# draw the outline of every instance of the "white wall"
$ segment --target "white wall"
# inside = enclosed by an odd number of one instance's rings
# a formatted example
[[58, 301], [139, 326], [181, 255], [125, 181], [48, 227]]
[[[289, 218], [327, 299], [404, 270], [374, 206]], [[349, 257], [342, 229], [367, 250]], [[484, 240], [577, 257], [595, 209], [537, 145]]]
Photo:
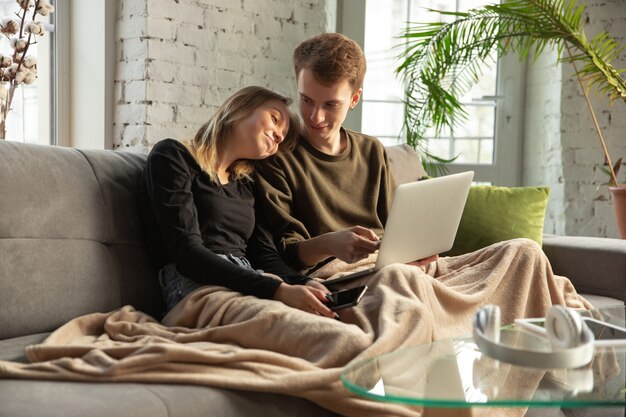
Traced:
[[[618, 237], [611, 199], [606, 187], [601, 187], [598, 191], [598, 185], [608, 180], [604, 173], [596, 172], [596, 166], [604, 162], [603, 153], [581, 90], [570, 66], [563, 66], [563, 85], [561, 95], [561, 129], [563, 148], [563, 170], [565, 189], [563, 203], [566, 221], [565, 234], [572, 235], [605, 236]], [[592, 103], [613, 160], [626, 155], [626, 138], [624, 133], [626, 125], [626, 102], [616, 102], [612, 108], [604, 96], [592, 97]], [[596, 0], [588, 3], [588, 15], [589, 21], [586, 32], [589, 39], [602, 30], [606, 30], [623, 45], [626, 40], [626, 1]], [[626, 56], [623, 52], [621, 59], [613, 64], [618, 68], [626, 68]], [[626, 182], [625, 169], [618, 180]]]
[[[599, 185], [609, 179], [596, 168], [604, 162], [604, 156], [580, 87], [570, 65], [552, 65], [557, 56], [553, 53], [541, 58], [537, 63], [529, 64], [525, 121], [524, 184], [546, 184], [552, 187], [546, 222], [546, 231], [559, 234], [575, 235], [618, 237], [610, 194], [605, 186]], [[592, 97], [592, 103], [609, 148], [609, 152], [614, 162], [621, 156], [626, 156], [626, 102], [615, 102], [612, 108], [605, 96]], [[597, 0], [588, 3], [586, 16], [589, 20], [585, 33], [590, 39], [601, 30], [606, 30], [621, 44], [626, 44], [626, 2], [619, 0]], [[617, 69], [626, 67], [626, 54], [622, 53], [621, 59], [613, 63]], [[622, 168], [619, 180], [626, 183], [626, 169]]]
[[262, 85], [295, 98], [295, 82], [291, 60], [294, 47], [307, 37], [335, 28], [335, 0], [177, 0], [120, 0], [118, 8], [117, 69], [115, 84], [115, 102], [114, 147], [129, 147], [145, 149], [165, 137], [183, 138], [192, 136], [200, 125], [206, 121], [220, 103], [237, 90], [248, 85]]

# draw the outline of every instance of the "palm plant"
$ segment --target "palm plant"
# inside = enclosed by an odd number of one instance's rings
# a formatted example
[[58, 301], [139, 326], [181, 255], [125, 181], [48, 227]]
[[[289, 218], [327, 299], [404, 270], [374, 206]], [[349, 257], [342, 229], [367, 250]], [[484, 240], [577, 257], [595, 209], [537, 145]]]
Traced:
[[616, 170], [611, 162], [602, 133], [596, 119], [588, 97], [589, 90], [598, 93], [607, 94], [611, 101], [626, 100], [626, 83], [621, 76], [624, 70], [617, 70], [610, 64], [624, 49], [604, 31], [589, 41], [585, 35], [583, 17], [585, 5], [578, 5], [578, 0], [512, 0], [499, 4], [489, 5], [466, 12], [436, 12], [455, 19], [450, 22], [440, 22], [420, 24], [411, 24], [401, 36], [407, 45], [401, 56], [401, 63], [396, 71], [406, 83], [406, 105], [404, 127], [408, 143], [421, 151], [426, 161], [426, 168], [436, 173], [436, 165], [443, 161], [427, 152], [422, 141], [427, 128], [432, 127], [437, 135], [444, 129], [456, 126], [468, 116], [459, 100], [481, 77], [484, 67], [495, 63], [494, 51], [501, 55], [512, 53], [518, 54], [521, 60], [534, 53], [535, 60], [547, 47], [557, 48], [559, 61], [572, 64], [590, 110], [605, 156], [611, 178], [610, 185], [617, 186]]

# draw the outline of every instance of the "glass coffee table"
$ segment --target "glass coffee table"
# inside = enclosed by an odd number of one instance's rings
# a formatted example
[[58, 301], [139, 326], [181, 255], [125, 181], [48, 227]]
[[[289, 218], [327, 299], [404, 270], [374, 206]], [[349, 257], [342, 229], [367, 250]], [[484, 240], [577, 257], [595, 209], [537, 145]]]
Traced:
[[[341, 380], [347, 389], [363, 397], [381, 401], [418, 405], [427, 408], [465, 409], [476, 407], [623, 407], [626, 403], [625, 385], [626, 371], [626, 346], [596, 347], [594, 359], [588, 366], [574, 369], [548, 369], [513, 365], [493, 359], [481, 353], [471, 337], [437, 341], [393, 352], [349, 365], [341, 374]], [[526, 349], [551, 350], [547, 339], [511, 325], [503, 327], [501, 333], [501, 342]], [[624, 305], [597, 310], [592, 313], [595, 317], [620, 326], [626, 326]]]

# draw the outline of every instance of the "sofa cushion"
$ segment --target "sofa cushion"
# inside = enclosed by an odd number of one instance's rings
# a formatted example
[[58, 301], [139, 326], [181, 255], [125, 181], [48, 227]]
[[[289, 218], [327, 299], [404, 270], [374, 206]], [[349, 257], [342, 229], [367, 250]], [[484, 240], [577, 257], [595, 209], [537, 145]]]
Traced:
[[570, 236], [559, 236], [548, 234], [543, 236], [543, 250], [549, 259], [554, 272], [569, 278], [579, 292], [613, 298], [622, 301], [626, 300], [626, 282], [625, 278], [626, 264], [626, 240], [594, 237]]
[[77, 238], [101, 241], [105, 239], [107, 222], [102, 220], [96, 222], [92, 219], [105, 219], [105, 212], [100, 191], [89, 164], [80, 152], [71, 149], [28, 145], [2, 141], [0, 145], [0, 195], [5, 196], [1, 201], [0, 230], [3, 238], [20, 237]]
[[108, 249], [102, 243], [88, 240], [31, 238], [0, 239], [0, 252], [4, 255], [0, 272], [4, 277], [0, 279], [0, 324], [0, 338], [4, 338], [51, 330], [71, 319], [86, 312], [112, 310], [120, 305], [120, 290], [115, 266], [108, 254]]
[[593, 305], [594, 308], [605, 308], [613, 306], [619, 306], [624, 305], [624, 302], [621, 300], [609, 297], [590, 294], [581, 293], [580, 295], [582, 296]]
[[128, 303], [158, 318], [163, 308], [155, 271], [145, 246], [142, 230], [142, 206], [139, 195], [139, 183], [146, 155], [125, 152], [91, 151], [0, 141], [0, 227], [0, 303], [0, 339], [53, 330], [70, 319], [87, 313], [112, 310]]
[[470, 189], [457, 234], [452, 248], [446, 255], [453, 256], [471, 252], [497, 242], [517, 238], [525, 238], [533, 240], [541, 245], [545, 215], [549, 194], [549, 187], [516, 187], [474, 186]]
[[[34, 380], [14, 380], [0, 379], [0, 417], [27, 417], [38, 416], [81, 417], [85, 416], [98, 417], [157, 416], [170, 417], [201, 417], [209, 415], [213, 417], [242, 416], [261, 416], [338, 417], [338, 416], [304, 399], [283, 395], [230, 390], [203, 386], [164, 384], [71, 382]], [[0, 340], [0, 360], [7, 360], [25, 362], [25, 349], [28, 345], [42, 342], [49, 334], [42, 333], [4, 340]]]
[[228, 390], [203, 386], [127, 383], [85, 383], [46, 381], [0, 380], [0, 417], [31, 417], [36, 416], [59, 417], [201, 417], [209, 416], [216, 417], [250, 416], [267, 417], [291, 416], [306, 417], [338, 417], [337, 415], [321, 408], [311, 402], [299, 398], [273, 394]]
[[48, 337], [50, 333], [40, 333], [32, 335], [22, 336], [10, 339], [0, 340], [0, 360], [24, 363], [28, 361], [26, 357], [25, 349], [28, 345], [40, 343], [44, 341]]
[[409, 145], [397, 145], [395, 146], [387, 147], [386, 152], [390, 161], [391, 169], [397, 184], [399, 184], [416, 181], [420, 178], [426, 175], [426, 173], [416, 152]]

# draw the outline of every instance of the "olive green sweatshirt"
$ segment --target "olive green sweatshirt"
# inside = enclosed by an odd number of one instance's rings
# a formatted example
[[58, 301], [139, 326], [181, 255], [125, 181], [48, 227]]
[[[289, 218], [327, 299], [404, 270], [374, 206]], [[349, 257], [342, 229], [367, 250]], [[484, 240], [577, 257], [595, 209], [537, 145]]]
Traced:
[[328, 155], [316, 149], [301, 137], [293, 151], [282, 152], [259, 163], [257, 171], [258, 191], [257, 198], [258, 208], [257, 220], [262, 222], [273, 232], [276, 245], [280, 253], [290, 265], [300, 270], [306, 268], [298, 258], [296, 249], [299, 242], [327, 233], [359, 225], [373, 230], [378, 236], [382, 236], [395, 186], [384, 146], [375, 138], [345, 129], [347, 139], [347, 147], [340, 155]]

